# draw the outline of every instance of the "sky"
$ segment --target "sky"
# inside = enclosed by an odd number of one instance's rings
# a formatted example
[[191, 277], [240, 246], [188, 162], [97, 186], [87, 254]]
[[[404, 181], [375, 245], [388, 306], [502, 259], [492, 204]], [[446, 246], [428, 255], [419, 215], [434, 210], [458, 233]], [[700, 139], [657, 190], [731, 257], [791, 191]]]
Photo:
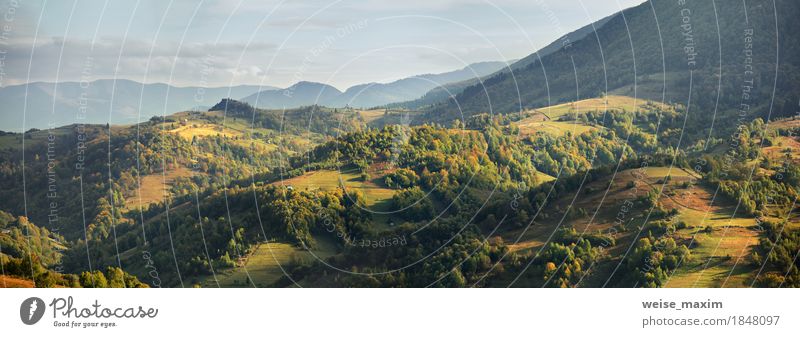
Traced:
[[38, 82], [89, 81], [97, 79], [119, 78], [148, 83], [159, 82], [180, 86], [224, 87], [232, 85], [247, 84], [287, 87], [299, 81], [312, 81], [330, 84], [342, 90], [360, 83], [387, 82], [413, 75], [451, 71], [481, 61], [508, 61], [522, 58], [569, 32], [626, 8], [640, 4], [643, 0], [363, 0], [309, 0], [297, 1], [263, 0], [210, 0], [206, 1], [170, 0], [0, 0], [0, 86]]

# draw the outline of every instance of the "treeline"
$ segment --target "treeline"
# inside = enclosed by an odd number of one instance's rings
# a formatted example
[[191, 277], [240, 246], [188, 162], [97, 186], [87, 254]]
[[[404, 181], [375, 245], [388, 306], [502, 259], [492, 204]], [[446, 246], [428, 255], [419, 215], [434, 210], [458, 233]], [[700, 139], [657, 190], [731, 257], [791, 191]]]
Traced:
[[763, 287], [800, 287], [800, 274], [798, 270], [800, 263], [797, 258], [800, 253], [800, 231], [786, 222], [774, 222], [766, 221], [761, 224], [764, 234], [756, 248], [751, 255], [754, 264], [758, 271], [754, 284]]
[[737, 203], [742, 214], [757, 217], [772, 215], [781, 217], [791, 212], [800, 188], [800, 166], [789, 158], [782, 161], [776, 161], [770, 158], [762, 151], [762, 147], [770, 145], [779, 131], [768, 131], [762, 119], [756, 119], [751, 122], [740, 126], [737, 133], [733, 134], [725, 152], [720, 155], [706, 154], [696, 159], [694, 164], [703, 175], [703, 179], [709, 184], [717, 188], [722, 195]]
[[140, 282], [138, 278], [128, 273], [117, 267], [106, 267], [105, 273], [99, 270], [91, 271], [85, 271], [78, 274], [64, 274], [45, 268], [41, 263], [36, 254], [31, 257], [24, 257], [18, 258], [0, 255], [0, 263], [3, 267], [3, 275], [7, 275], [27, 280], [32, 280], [34, 285], [39, 288], [67, 287], [70, 288], [148, 288], [148, 285]]
[[61, 256], [67, 244], [62, 237], [32, 223], [25, 216], [14, 217], [8, 213], [0, 211], [0, 275], [6, 275], [27, 280], [32, 280], [37, 287], [63, 287], [84, 288], [93, 287], [97, 288], [120, 287], [148, 287], [133, 276], [117, 267], [108, 266], [104, 272], [98, 270], [92, 271], [84, 271], [77, 274], [62, 273]]
[[[506, 264], [500, 262], [505, 257], [513, 256], [499, 238], [485, 239], [476, 226], [472, 225], [463, 216], [454, 216], [431, 223], [418, 233], [415, 227], [407, 225], [400, 226], [389, 236], [405, 238], [400, 244], [377, 248], [348, 245], [343, 253], [332, 258], [325, 264], [320, 262], [299, 266], [290, 272], [293, 280], [301, 279], [314, 286], [356, 287], [456, 287], [485, 286], [495, 277], [504, 273]], [[290, 279], [285, 277], [278, 285], [291, 285]]]
[[66, 243], [63, 237], [44, 228], [33, 224], [25, 216], [15, 217], [8, 213], [0, 211], [0, 253], [14, 257], [27, 257], [33, 255], [38, 256], [40, 262], [46, 266], [52, 266], [59, 262]]
[[[369, 238], [375, 234], [370, 223], [370, 214], [357, 207], [357, 203], [364, 203], [363, 196], [357, 193], [346, 195], [342, 189], [330, 191], [306, 191], [274, 186], [254, 186], [242, 187], [234, 186], [216, 192], [202, 199], [197, 206], [193, 201], [180, 205], [173, 205], [168, 217], [158, 211], [142, 225], [134, 223], [126, 223], [116, 227], [116, 237], [102, 240], [78, 241], [73, 249], [68, 251], [64, 258], [64, 265], [69, 270], [87, 269], [86, 260], [100, 266], [116, 265], [118, 252], [134, 252], [122, 258], [122, 264], [143, 277], [148, 272], [146, 264], [151, 263], [159, 272], [160, 281], [167, 285], [176, 285], [181, 278], [208, 275], [220, 270], [236, 266], [236, 260], [247, 255], [255, 244], [269, 240], [288, 242], [310, 249], [317, 248], [317, 239], [324, 238], [344, 247], [351, 238]], [[141, 259], [143, 252], [148, 252], [149, 259]]]

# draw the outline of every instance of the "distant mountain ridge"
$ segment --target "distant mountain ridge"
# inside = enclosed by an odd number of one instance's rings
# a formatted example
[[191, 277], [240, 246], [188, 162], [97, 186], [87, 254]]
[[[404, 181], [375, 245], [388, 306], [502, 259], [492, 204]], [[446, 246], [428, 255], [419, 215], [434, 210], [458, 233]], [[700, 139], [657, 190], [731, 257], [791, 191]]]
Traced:
[[284, 89], [269, 89], [254, 93], [241, 99], [241, 101], [248, 103], [255, 107], [271, 109], [292, 108], [317, 104], [324, 105], [343, 93], [331, 85], [314, 82], [302, 81]]
[[479, 62], [454, 71], [437, 74], [416, 75], [389, 83], [371, 83], [356, 85], [343, 92], [332, 86], [315, 82], [301, 81], [287, 88], [279, 88], [271, 86], [243, 85], [228, 87], [179, 87], [161, 83], [142, 83], [124, 79], [100, 79], [87, 83], [75, 82], [37, 82], [0, 88], [0, 101], [4, 104], [0, 111], [0, 130], [22, 132], [32, 128], [42, 129], [78, 123], [93, 124], [131, 124], [165, 114], [188, 110], [204, 110], [225, 98], [231, 98], [247, 102], [255, 107], [269, 109], [295, 108], [312, 105], [321, 105], [333, 107], [371, 107], [416, 99], [435, 87], [448, 83], [486, 76], [506, 66], [507, 62]]
[[223, 97], [242, 97], [264, 88], [256, 85], [242, 85], [230, 87], [177, 87], [162, 83], [143, 84], [135, 81], [122, 79], [103, 79], [90, 82], [63, 82], [57, 83], [37, 82], [0, 88], [0, 100], [3, 104], [0, 115], [0, 130], [20, 132], [33, 128], [41, 129], [78, 123], [95, 124], [130, 124], [149, 119], [154, 116], [192, 109], [199, 109], [203, 110], [219, 101]]
[[507, 66], [507, 62], [478, 62], [454, 71], [436, 74], [427, 74], [413, 76], [388, 83], [368, 83], [353, 86], [342, 92], [331, 86], [320, 83], [310, 82], [300, 82], [286, 89], [268, 89], [243, 98], [243, 101], [259, 108], [271, 109], [292, 108], [311, 105], [322, 105], [332, 107], [342, 107], [346, 106], [367, 108], [415, 99], [420, 97], [433, 88], [449, 83], [479, 78], [495, 72]]

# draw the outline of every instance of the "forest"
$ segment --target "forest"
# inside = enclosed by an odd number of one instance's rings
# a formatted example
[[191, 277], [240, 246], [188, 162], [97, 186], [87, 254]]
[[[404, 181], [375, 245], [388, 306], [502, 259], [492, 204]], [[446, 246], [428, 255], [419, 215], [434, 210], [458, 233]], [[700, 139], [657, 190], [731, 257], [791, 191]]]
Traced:
[[[314, 143], [288, 148], [268, 145], [299, 140], [268, 121], [246, 130], [240, 124], [269, 119], [269, 113], [228, 99], [213, 109], [237, 109], [222, 119], [215, 111], [182, 113], [115, 130], [110, 136], [94, 128], [82, 171], [69, 169], [70, 148], [57, 166], [58, 189], [76, 194], [74, 173], [84, 178], [84, 197], [63, 202], [85, 202], [78, 212], [59, 213], [58, 228], [47, 214], [30, 219], [11, 203], [2, 215], [2, 248], [4, 273], [33, 281], [38, 286], [112, 287], [167, 286], [213, 286], [210, 280], [246, 267], [263, 243], [286, 243], [294, 253], [279, 266], [283, 275], [264, 285], [256, 274], [233, 280], [239, 285], [288, 286], [299, 283], [305, 286], [455, 287], [507, 285], [561, 287], [594, 286], [661, 287], [702, 257], [698, 235], [711, 237], [727, 228], [689, 220], [684, 193], [716, 192], [708, 207], [735, 208], [735, 218], [753, 219], [745, 228], [756, 240], [739, 256], [719, 257], [756, 271], [742, 283], [760, 286], [798, 286], [796, 257], [798, 229], [792, 221], [800, 178], [792, 147], [776, 152], [768, 149], [792, 138], [792, 118], [770, 127], [759, 118], [741, 127], [736, 139], [707, 139], [681, 135], [658, 131], [681, 124], [685, 107], [645, 103], [642, 109], [574, 112], [563, 114], [556, 123], [591, 127], [581, 132], [529, 132], [527, 122], [538, 115], [477, 115], [445, 127], [436, 123], [414, 126], [395, 125], [369, 126], [352, 111], [320, 116], [329, 119], [351, 118], [352, 131], [313, 132]], [[146, 203], [139, 202], [145, 178], [181, 169], [185, 171], [160, 190], [161, 195]], [[6, 161], [3, 181], [10, 181], [22, 165]], [[25, 170], [48, 172], [48, 161], [34, 159]], [[47, 194], [27, 196], [29, 204], [47, 208]], [[339, 178], [329, 183], [313, 177], [321, 172], [336, 172]], [[30, 159], [47, 150], [46, 144], [25, 149]], [[647, 173], [663, 167], [688, 176]], [[47, 190], [48, 181], [31, 178], [29, 185]], [[593, 205], [591, 200], [603, 194], [612, 201]], [[61, 137], [66, 142], [77, 129], [70, 127]], [[3, 155], [17, 155], [20, 150], [8, 147]], [[620, 221], [619, 213], [641, 215]], [[22, 193], [10, 185], [5, 193]], [[86, 227], [76, 220], [86, 216]]]

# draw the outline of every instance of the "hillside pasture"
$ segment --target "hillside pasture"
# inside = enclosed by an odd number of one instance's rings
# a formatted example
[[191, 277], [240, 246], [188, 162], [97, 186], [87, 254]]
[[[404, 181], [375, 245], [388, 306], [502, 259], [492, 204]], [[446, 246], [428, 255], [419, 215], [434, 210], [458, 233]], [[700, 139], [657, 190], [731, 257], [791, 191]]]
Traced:
[[170, 118], [176, 121], [164, 122], [166, 132], [178, 135], [186, 140], [191, 140], [195, 138], [212, 137], [220, 136], [227, 139], [228, 144], [234, 144], [246, 148], [252, 148], [260, 152], [270, 152], [281, 149], [288, 154], [303, 152], [325, 139], [321, 135], [311, 132], [291, 133], [253, 126], [249, 120], [235, 116], [225, 116], [223, 111], [212, 111], [197, 113], [184, 112], [173, 114]]
[[260, 244], [252, 250], [250, 254], [239, 261], [240, 266], [230, 269], [216, 272], [216, 281], [214, 276], [209, 276], [199, 284], [203, 287], [217, 287], [217, 281], [220, 287], [269, 287], [282, 277], [295, 266], [301, 263], [309, 263], [317, 259], [324, 259], [335, 254], [336, 250], [334, 245], [324, 240], [317, 240], [318, 248], [311, 252], [287, 243], [269, 242]]
[[792, 117], [793, 118], [779, 119], [781, 120], [770, 121], [767, 125], [769, 130], [792, 129], [800, 127], [800, 118]]
[[177, 168], [161, 173], [156, 173], [143, 176], [140, 177], [140, 185], [135, 189], [134, 194], [125, 199], [125, 204], [127, 209], [137, 209], [140, 207], [145, 207], [152, 203], [159, 202], [163, 202], [165, 197], [169, 193], [169, 189], [176, 178], [183, 177], [189, 177], [196, 173], [183, 166], [178, 166]]
[[536, 174], [539, 183], [544, 183], [556, 180], [556, 177], [551, 176], [545, 173], [537, 171]]
[[[758, 240], [755, 219], [733, 215], [734, 204], [720, 198], [714, 198], [713, 189], [696, 183], [697, 173], [679, 168], [658, 167], [623, 170], [617, 174], [609, 189], [608, 180], [596, 181], [586, 185], [579, 192], [581, 197], [573, 204], [573, 194], [562, 197], [548, 206], [549, 210], [558, 209], [562, 211], [550, 214], [548, 218], [536, 219], [536, 223], [527, 230], [517, 229], [500, 233], [510, 250], [524, 254], [536, 251], [544, 245], [557, 226], [576, 229], [580, 233], [606, 232], [617, 225], [616, 219], [626, 201], [635, 202], [650, 191], [664, 189], [658, 201], [667, 210], [674, 209], [679, 213], [671, 220], [675, 223], [683, 222], [687, 225], [671, 235], [678, 244], [685, 244], [691, 249], [692, 258], [683, 262], [666, 285], [670, 287], [739, 287], [749, 285], [752, 266], [750, 255]], [[636, 233], [648, 217], [649, 209], [638, 206], [623, 213], [626, 230], [615, 235], [618, 244], [608, 250], [611, 255], [623, 253], [633, 242]], [[571, 206], [572, 210], [583, 209], [586, 215], [563, 217], [563, 211]], [[599, 274], [598, 279], [605, 279]]]
[[231, 137], [238, 136], [239, 132], [233, 132], [229, 129], [227, 130], [221, 126], [212, 124], [191, 124], [178, 127], [167, 132], [176, 134], [187, 140], [191, 140], [195, 137], [211, 137], [220, 136]]
[[[694, 204], [706, 204], [711, 200], [710, 193], [705, 187], [694, 185], [684, 189], [679, 187], [682, 182], [692, 180], [696, 173], [679, 168], [657, 167], [646, 167], [639, 169], [630, 169], [618, 172], [610, 186], [608, 180], [603, 179], [584, 185], [580, 191], [569, 193], [554, 201], [543, 210], [550, 217], [536, 219], [538, 226], [525, 234], [520, 242], [513, 245], [512, 249], [538, 247], [550, 233], [547, 229], [553, 229], [557, 225], [573, 227], [580, 232], [591, 233], [608, 230], [614, 226], [623, 206], [630, 208], [629, 204], [644, 196], [655, 188], [660, 188], [660, 183], [668, 174], [671, 178], [660, 198], [661, 204], [683, 208], [680, 203], [701, 210], [706, 210]], [[630, 226], [639, 225], [645, 220], [648, 210], [625, 211], [625, 219]], [[563, 211], [568, 209], [581, 210], [587, 214], [579, 217], [569, 216], [562, 221]], [[501, 234], [506, 242], [516, 242], [515, 234], [513, 232]], [[556, 179], [547, 175], [543, 180]], [[576, 192], [580, 196], [573, 203]], [[682, 198], [676, 202], [672, 198]], [[556, 209], [561, 212], [552, 212]]]
[[678, 167], [645, 167], [644, 171], [646, 175], [652, 178], [664, 178], [668, 176], [674, 178], [678, 177], [683, 178], [693, 178], [698, 179], [701, 177], [698, 173], [685, 169]]
[[7, 133], [0, 136], [0, 149], [9, 149], [18, 150], [22, 148], [23, 142], [23, 137], [27, 137], [24, 139], [26, 150], [33, 146], [42, 145], [46, 145], [51, 134], [55, 137], [67, 135], [73, 132], [73, 126], [65, 126], [49, 130], [45, 129], [45, 130], [34, 131], [23, 134], [24, 133]]
[[535, 111], [543, 113], [551, 119], [556, 119], [561, 116], [571, 113], [584, 113], [592, 111], [625, 111], [629, 112], [640, 111], [648, 111], [655, 107], [665, 110], [672, 110], [668, 105], [644, 99], [618, 95], [610, 95], [600, 98], [593, 98], [550, 106], [536, 109]]
[[583, 124], [583, 123], [571, 121], [552, 121], [548, 120], [544, 121], [539, 120], [536, 116], [533, 116], [513, 123], [520, 129], [520, 136], [529, 136], [537, 133], [538, 132], [544, 132], [554, 136], [562, 136], [568, 133], [568, 132], [574, 135], [579, 135], [599, 128]]
[[22, 279], [11, 276], [4, 275], [0, 275], [0, 288], [34, 288], [34, 282], [31, 280]]
[[417, 118], [424, 116], [424, 114], [418, 111], [400, 110], [389, 110], [387, 114], [385, 109], [377, 109], [373, 110], [361, 111], [358, 113], [368, 126], [379, 128], [388, 125], [410, 125], [421, 122]]
[[362, 181], [361, 175], [353, 171], [320, 170], [307, 173], [303, 175], [273, 183], [273, 185], [284, 186], [290, 186], [295, 189], [324, 190], [334, 190], [342, 186], [348, 191], [356, 191], [361, 192], [365, 196], [366, 202], [365, 206], [370, 207], [378, 206], [391, 200], [395, 190], [380, 186], [379, 181], [380, 177], [376, 177], [369, 181]]
[[781, 136], [774, 139], [771, 146], [769, 146], [762, 148], [764, 155], [774, 161], [779, 162], [789, 160], [792, 162], [800, 162], [800, 141], [799, 141], [793, 137], [789, 137]]
[[692, 228], [678, 231], [676, 241], [691, 243], [691, 259], [684, 261], [666, 283], [666, 287], [740, 287], [749, 286], [749, 280], [753, 269], [750, 255], [754, 246], [758, 244], [758, 233], [750, 227], [732, 226], [725, 228], [714, 228], [709, 232], [704, 228]]
[[379, 119], [384, 117], [386, 110], [384, 109], [374, 109], [370, 110], [362, 110], [358, 111], [359, 116], [362, 118], [365, 123], [369, 124], [374, 122]]

